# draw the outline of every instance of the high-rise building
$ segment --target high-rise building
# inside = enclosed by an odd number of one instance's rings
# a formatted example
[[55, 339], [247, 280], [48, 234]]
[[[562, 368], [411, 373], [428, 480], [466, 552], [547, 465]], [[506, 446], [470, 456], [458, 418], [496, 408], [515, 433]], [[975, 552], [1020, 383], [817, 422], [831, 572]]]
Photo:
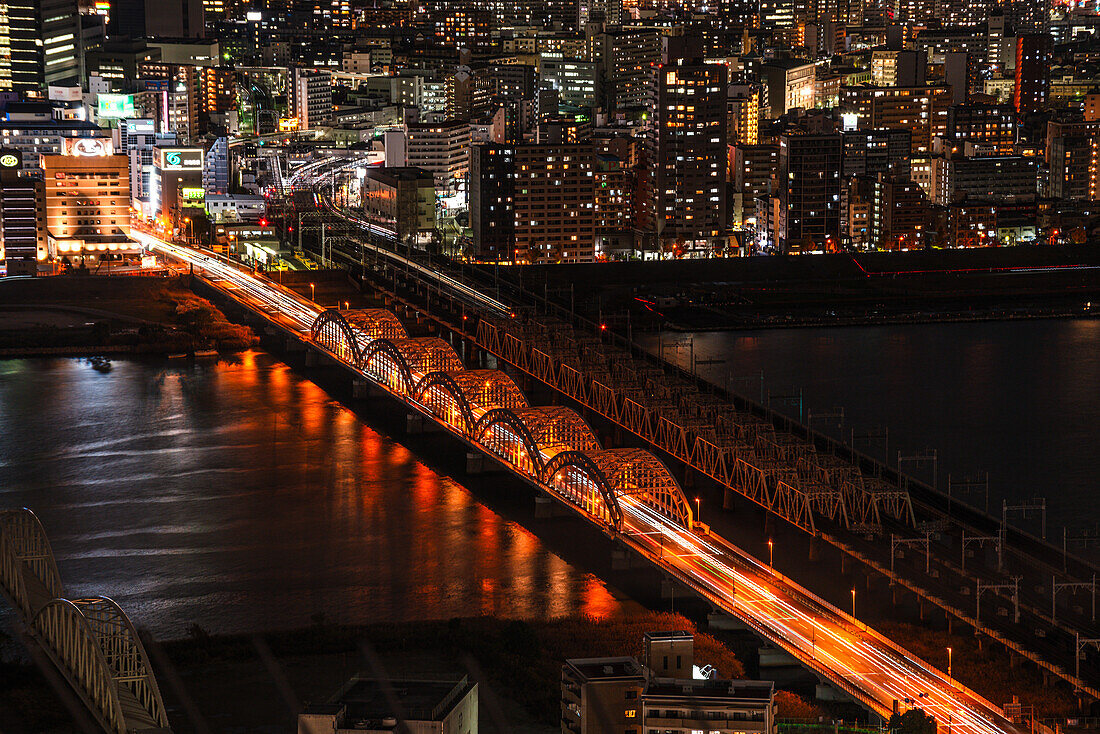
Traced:
[[1051, 42], [1049, 36], [1040, 34], [1020, 35], [1016, 41], [1016, 63], [1015, 72], [1014, 105], [1018, 115], [1039, 111], [1046, 103], [1049, 92], [1049, 80], [1051, 60]]
[[0, 148], [0, 259], [5, 262], [8, 275], [37, 275], [38, 262], [47, 258], [45, 198], [44, 183], [40, 180], [21, 175], [21, 154], [19, 150]]
[[466, 183], [469, 172], [469, 152], [471, 136], [469, 123], [459, 120], [446, 120], [439, 123], [406, 123], [406, 157], [409, 166], [428, 170], [435, 176], [437, 192], [450, 193], [466, 190]]
[[815, 64], [795, 59], [779, 59], [762, 64], [761, 69], [761, 76], [767, 83], [770, 116], [776, 118], [795, 108], [809, 108], [814, 106], [816, 68]]
[[431, 242], [436, 226], [436, 201], [433, 175], [425, 170], [407, 167], [367, 167], [363, 181], [362, 198], [364, 217], [395, 233], [399, 242], [419, 247], [425, 247]]
[[314, 127], [332, 117], [332, 84], [330, 72], [321, 70], [296, 67], [291, 72], [291, 78], [287, 86], [288, 96], [288, 106], [290, 115], [298, 119], [298, 127], [303, 130]]
[[55, 242], [58, 254], [71, 257], [77, 252], [83, 262], [123, 252], [132, 253], [140, 250], [140, 245], [129, 241], [130, 225], [130, 189], [129, 161], [126, 155], [115, 154], [110, 140], [91, 138], [66, 139], [62, 155], [46, 155], [42, 157], [45, 187], [46, 225], [50, 241]]
[[510, 262], [515, 258], [515, 230], [514, 207], [515, 185], [515, 147], [490, 144], [471, 145], [470, 163], [469, 212], [476, 256], [481, 261]]
[[600, 102], [607, 110], [642, 108], [649, 106], [652, 96], [651, 80], [653, 69], [660, 61], [660, 35], [657, 30], [637, 28], [616, 28], [607, 30], [595, 37], [594, 52], [598, 63], [600, 92], [599, 96]]
[[763, 90], [760, 84], [752, 85], [729, 85], [727, 97], [727, 142], [731, 145], [755, 145], [759, 143], [760, 112]]
[[960, 143], [969, 142], [993, 146], [997, 153], [1006, 154], [1013, 152], [1017, 141], [1017, 121], [1014, 109], [1009, 105], [971, 104], [951, 105], [948, 110], [946, 136], [953, 141]]
[[1091, 200], [1100, 199], [1097, 176], [1100, 176], [1100, 161], [1097, 156], [1100, 139], [1100, 122], [1062, 122], [1052, 121], [1047, 124], [1046, 157], [1049, 174], [1048, 194], [1053, 198], [1064, 199]]
[[44, 97], [48, 85], [67, 85], [80, 82], [81, 54], [81, 30], [76, 0], [5, 0], [0, 6], [0, 91], [12, 91], [22, 94]]
[[879, 173], [872, 183], [873, 192], [869, 220], [869, 243], [875, 247], [886, 250], [919, 249], [925, 246], [929, 208], [927, 198], [919, 185], [907, 179]]
[[701, 59], [679, 58], [659, 66], [657, 71], [656, 146], [654, 191], [655, 195], [656, 234], [661, 247], [706, 248], [718, 244], [726, 235], [726, 174], [728, 163], [726, 106], [727, 90], [725, 66], [703, 63]]
[[593, 172], [593, 146], [587, 143], [559, 145], [524, 144], [515, 147], [515, 187], [514, 205], [516, 261], [531, 263], [566, 263], [589, 262], [594, 261], [595, 186]]
[[853, 116], [859, 130], [890, 129], [905, 129], [911, 131], [912, 155], [930, 152], [933, 138], [943, 135], [946, 129], [947, 110], [951, 102], [950, 89], [945, 85], [910, 87], [878, 87], [861, 85], [842, 87], [840, 95], [840, 109], [843, 116]]
[[781, 252], [812, 250], [830, 250], [838, 244], [841, 229], [840, 204], [843, 149], [842, 136], [838, 133], [817, 135], [807, 134], [785, 134], [780, 136], [778, 164], [780, 186], [778, 190], [780, 220], [776, 226], [775, 241]]

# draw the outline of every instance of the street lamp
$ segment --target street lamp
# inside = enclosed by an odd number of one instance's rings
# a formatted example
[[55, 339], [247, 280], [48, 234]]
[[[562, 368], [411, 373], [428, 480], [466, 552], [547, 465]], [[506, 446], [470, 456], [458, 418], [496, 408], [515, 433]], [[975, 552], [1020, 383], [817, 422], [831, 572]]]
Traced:
[[769, 538], [768, 542], [769, 554], [769, 566], [774, 568], [773, 555], [773, 540]]
[[701, 522], [700, 517], [700, 504], [701, 500], [698, 496], [694, 498], [697, 506], [696, 519], [696, 523]]
[[949, 678], [952, 677], [952, 653], [953, 651], [951, 646], [946, 648], [948, 655], [948, 663], [947, 674]]
[[851, 590], [852, 606], [852, 617], [855, 618], [856, 616], [856, 591], [853, 587]]
[[315, 302], [316, 302], [315, 295], [315, 285], [314, 283], [310, 283], [311, 293], [311, 300]]

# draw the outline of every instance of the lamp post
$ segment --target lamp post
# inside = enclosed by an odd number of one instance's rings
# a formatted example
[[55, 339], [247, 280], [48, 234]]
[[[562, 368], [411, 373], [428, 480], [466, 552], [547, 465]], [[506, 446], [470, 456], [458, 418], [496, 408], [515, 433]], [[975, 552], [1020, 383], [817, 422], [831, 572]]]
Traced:
[[851, 588], [852, 608], [852, 617], [855, 618], [856, 616], [856, 592], [855, 588]]
[[769, 566], [774, 568], [773, 555], [773, 540], [769, 538], [768, 542], [769, 554]]
[[698, 496], [694, 498], [696, 503], [697, 508], [696, 517], [696, 523], [701, 522], [700, 515], [700, 504], [701, 500]]
[[951, 646], [946, 648], [948, 655], [948, 661], [947, 674], [949, 678], [952, 677], [952, 655], [953, 651]]
[[315, 297], [315, 285], [314, 283], [310, 283], [311, 293], [311, 301], [312, 301], [316, 302]]

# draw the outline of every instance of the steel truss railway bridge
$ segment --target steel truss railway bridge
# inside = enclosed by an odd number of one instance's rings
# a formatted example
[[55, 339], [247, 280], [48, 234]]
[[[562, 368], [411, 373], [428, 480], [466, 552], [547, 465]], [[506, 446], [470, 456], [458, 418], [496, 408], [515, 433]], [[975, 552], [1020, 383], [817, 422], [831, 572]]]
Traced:
[[115, 602], [105, 597], [67, 600], [49, 541], [38, 518], [28, 509], [0, 511], [0, 590], [16, 611], [28, 636], [45, 654], [65, 679], [101, 728], [112, 734], [135, 734], [139, 732], [169, 732], [164, 704], [144, 648], [129, 618]]
[[209, 285], [262, 318], [294, 343], [304, 344], [314, 355], [345, 370], [357, 385], [367, 385], [399, 402], [409, 414], [420, 418], [552, 498], [730, 614], [877, 714], [888, 717], [896, 700], [913, 700], [944, 724], [963, 734], [1018, 731], [1000, 709], [863, 624], [699, 525], [684, 494], [665, 464], [647, 450], [604, 448], [583, 418], [570, 408], [532, 406], [511, 377], [500, 369], [467, 369], [452, 343], [437, 337], [411, 337], [394, 313], [385, 309], [325, 310], [295, 293], [210, 256], [145, 235], [138, 235], [152, 251], [192, 264]]

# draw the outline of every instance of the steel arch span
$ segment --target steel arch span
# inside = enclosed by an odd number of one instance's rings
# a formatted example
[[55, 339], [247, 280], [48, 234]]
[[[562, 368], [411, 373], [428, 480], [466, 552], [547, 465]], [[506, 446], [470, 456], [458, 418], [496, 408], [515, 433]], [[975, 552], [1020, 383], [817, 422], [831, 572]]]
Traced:
[[362, 367], [365, 350], [372, 341], [382, 338], [393, 339], [407, 339], [407, 333], [401, 323], [393, 313], [385, 309], [360, 309], [344, 311], [328, 309], [318, 315], [311, 327], [310, 339], [344, 360], [350, 362], [358, 367]]
[[49, 602], [35, 615], [31, 627], [48, 654], [104, 729], [119, 734], [169, 728], [163, 701], [141, 642], [128, 617], [112, 600], [100, 597], [73, 601], [58, 598]]
[[33, 618], [40, 608], [52, 599], [63, 595], [63, 587], [49, 541], [39, 520], [30, 509], [0, 511], [0, 588], [25, 620]]
[[[588, 461], [586, 465], [595, 468], [598, 480], [609, 488], [621, 515], [621, 498], [630, 497], [683, 527], [690, 529], [693, 524], [693, 514], [689, 503], [678, 483], [663, 462], [649, 452], [642, 449], [624, 448], [583, 452]], [[545, 480], [553, 479], [552, 467], [558, 466], [559, 457], [555, 457], [547, 464]], [[575, 455], [582, 452], [564, 452], [562, 461], [572, 461]]]
[[601, 449], [592, 430], [579, 414], [567, 407], [527, 407], [518, 409], [500, 408], [488, 411], [479, 420], [471, 437], [494, 453], [505, 458], [531, 475], [540, 478], [547, 463], [554, 455], [569, 450], [592, 451]]
[[461, 371], [464, 366], [461, 359], [450, 344], [436, 336], [404, 339], [392, 339], [382, 338], [372, 341], [363, 354], [362, 369], [370, 376], [400, 394], [411, 397], [421, 376], [434, 371], [449, 372]]
[[473, 437], [477, 419], [486, 412], [496, 408], [523, 408], [528, 406], [526, 398], [512, 379], [501, 370], [482, 369], [444, 372], [436, 371], [428, 373], [416, 385], [411, 395], [416, 401], [429, 408], [435, 416], [460, 431], [467, 437]]
[[614, 492], [604, 473], [591, 457], [590, 452], [570, 451], [561, 452], [548, 461], [543, 469], [542, 482], [569, 502], [579, 507], [591, 516], [616, 530], [621, 530], [623, 517], [621, 509]]

